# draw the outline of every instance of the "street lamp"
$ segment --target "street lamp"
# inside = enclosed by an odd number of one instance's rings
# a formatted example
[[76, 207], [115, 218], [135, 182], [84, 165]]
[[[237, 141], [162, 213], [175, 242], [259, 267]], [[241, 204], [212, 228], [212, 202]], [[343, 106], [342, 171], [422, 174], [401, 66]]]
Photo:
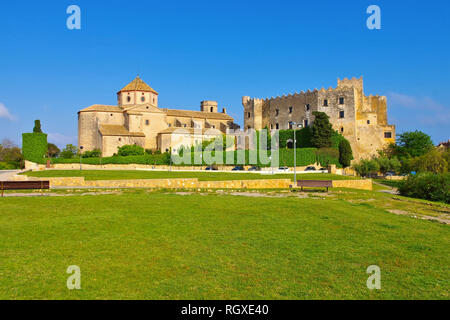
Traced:
[[81, 146], [79, 147], [80, 151], [80, 172], [82, 169], [82, 154], [83, 146]]
[[293, 127], [294, 137], [294, 182], [295, 184], [297, 180], [296, 179], [296, 127], [301, 128], [302, 128], [302, 124], [299, 124], [295, 122], [292, 121], [288, 123]]

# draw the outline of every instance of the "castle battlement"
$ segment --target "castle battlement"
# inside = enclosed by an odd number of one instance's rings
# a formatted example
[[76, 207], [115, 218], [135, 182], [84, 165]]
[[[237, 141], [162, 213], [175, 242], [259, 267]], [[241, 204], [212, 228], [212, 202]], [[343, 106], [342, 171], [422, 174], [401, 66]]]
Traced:
[[385, 96], [373, 95], [365, 96], [363, 92], [363, 76], [359, 78], [349, 78], [337, 79], [337, 87], [316, 89], [285, 94], [280, 96], [261, 99], [257, 98], [243, 97], [242, 101], [246, 113], [244, 117], [244, 128], [251, 128], [259, 130], [265, 127], [272, 129], [288, 129], [292, 120], [306, 127], [314, 123], [314, 111], [325, 112], [329, 117], [334, 129], [346, 137], [350, 141], [356, 159], [371, 156], [388, 143], [393, 142], [395, 138], [395, 127], [387, 124], [387, 100]]

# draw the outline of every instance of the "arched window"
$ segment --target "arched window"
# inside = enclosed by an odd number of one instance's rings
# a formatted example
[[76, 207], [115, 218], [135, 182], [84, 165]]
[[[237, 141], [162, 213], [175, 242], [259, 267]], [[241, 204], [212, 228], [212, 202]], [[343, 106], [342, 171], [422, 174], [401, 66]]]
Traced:
[[130, 102], [131, 101], [131, 97], [129, 96], [127, 96], [127, 102]]
[[344, 132], [344, 128], [342, 126], [340, 129], [341, 134], [342, 133]]
[[145, 102], [145, 96], [142, 96], [141, 99], [142, 102]]

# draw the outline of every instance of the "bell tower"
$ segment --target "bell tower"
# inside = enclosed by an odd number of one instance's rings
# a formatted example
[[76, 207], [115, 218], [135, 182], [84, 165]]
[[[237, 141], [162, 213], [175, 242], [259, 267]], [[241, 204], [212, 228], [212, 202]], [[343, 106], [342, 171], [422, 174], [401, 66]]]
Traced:
[[158, 93], [137, 76], [135, 79], [123, 88], [117, 93], [118, 105], [119, 107], [123, 107], [129, 105], [151, 104], [157, 108], [158, 102]]

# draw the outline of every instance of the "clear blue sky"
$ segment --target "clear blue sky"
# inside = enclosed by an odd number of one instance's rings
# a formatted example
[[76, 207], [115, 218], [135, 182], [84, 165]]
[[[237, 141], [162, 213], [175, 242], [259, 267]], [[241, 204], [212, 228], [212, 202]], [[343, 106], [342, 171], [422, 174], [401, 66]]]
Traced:
[[[365, 94], [387, 95], [389, 121], [397, 126], [397, 132], [419, 129], [431, 135], [435, 143], [450, 139], [450, 1], [392, 1], [366, 0], [350, 1], [228, 1], [61, 1], [2, 1], [0, 8], [0, 139], [9, 138], [21, 145], [20, 133], [32, 131], [33, 119], [40, 119], [50, 141], [62, 146], [68, 143], [76, 143], [77, 129], [77, 111], [92, 104], [116, 104], [116, 92], [138, 74], [159, 93], [159, 106], [173, 108], [198, 109], [201, 100], [217, 100], [242, 125], [241, 96], [263, 97], [274, 96], [310, 89], [336, 86], [336, 78], [364, 76]], [[369, 30], [366, 26], [366, 7], [375, 3], [381, 7], [382, 30]], [[81, 7], [81, 30], [67, 30], [66, 25], [66, 9], [71, 3]]]

